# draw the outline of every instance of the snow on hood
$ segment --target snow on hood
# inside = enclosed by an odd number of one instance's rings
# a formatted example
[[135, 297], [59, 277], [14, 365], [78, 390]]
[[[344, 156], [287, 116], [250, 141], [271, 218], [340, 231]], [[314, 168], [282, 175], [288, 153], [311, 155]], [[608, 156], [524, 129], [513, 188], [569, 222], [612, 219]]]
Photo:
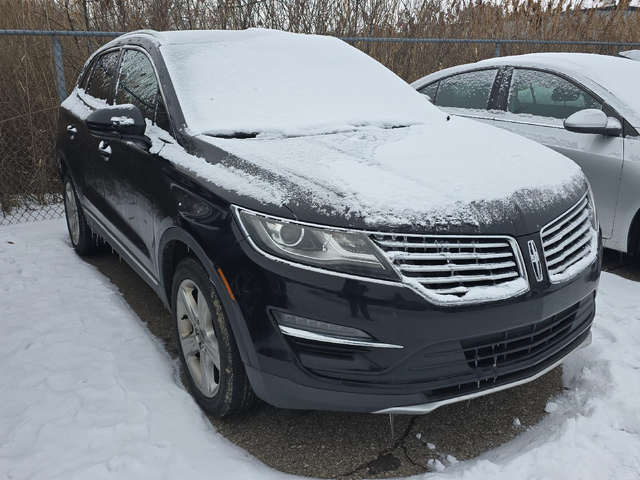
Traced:
[[358, 126], [370, 125], [385, 127], [435, 123], [443, 120], [447, 116], [427, 102], [398, 76], [364, 53], [334, 37], [296, 34], [272, 30], [251, 29], [242, 31], [197, 31], [163, 32], [159, 47], [169, 72], [189, 130], [193, 134], [232, 135], [238, 133], [277, 133], [289, 136], [350, 130]]
[[[513, 211], [515, 205], [525, 213], [547, 208], [549, 203], [584, 192], [585, 180], [579, 167], [565, 157], [520, 136], [464, 119], [454, 118], [445, 123], [394, 129], [369, 128], [335, 134], [288, 138], [264, 137], [245, 139], [201, 138], [231, 154], [218, 165], [211, 165], [211, 181], [221, 184], [220, 169], [240, 171], [252, 180], [230, 183], [225, 187], [247, 196], [257, 198], [266, 203], [284, 203], [295, 212], [297, 205], [351, 218], [361, 218], [369, 225], [422, 225], [431, 227], [455, 224], [464, 225], [486, 225], [496, 220], [504, 220], [504, 207]], [[208, 176], [207, 171], [200, 170], [199, 175]], [[260, 187], [269, 184], [269, 190]]]

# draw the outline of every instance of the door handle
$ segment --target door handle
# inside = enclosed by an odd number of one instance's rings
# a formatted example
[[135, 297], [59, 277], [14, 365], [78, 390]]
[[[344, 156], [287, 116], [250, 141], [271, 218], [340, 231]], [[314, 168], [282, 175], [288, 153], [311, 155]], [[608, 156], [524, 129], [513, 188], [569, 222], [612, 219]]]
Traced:
[[112, 153], [110, 145], [106, 142], [105, 141], [101, 141], [98, 146], [99, 155], [103, 157], [105, 161], [108, 161], [109, 157]]
[[77, 135], [77, 130], [74, 125], [69, 125], [66, 127], [66, 131], [70, 136], [74, 136], [76, 133]]

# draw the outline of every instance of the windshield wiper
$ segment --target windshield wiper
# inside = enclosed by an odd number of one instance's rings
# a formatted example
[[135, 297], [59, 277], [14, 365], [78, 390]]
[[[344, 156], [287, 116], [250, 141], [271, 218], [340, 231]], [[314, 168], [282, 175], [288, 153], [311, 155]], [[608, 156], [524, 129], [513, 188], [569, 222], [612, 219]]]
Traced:
[[[216, 138], [227, 139], [250, 139], [255, 138], [261, 133], [252, 133], [238, 132], [233, 134], [205, 134], [205, 135]], [[304, 136], [327, 135], [350, 132], [356, 131], [360, 128], [369, 126], [367, 125], [361, 125], [353, 128], [353, 130], [340, 130], [333, 132], [329, 131], [322, 133], [311, 133], [296, 135], [289, 135], [285, 138], [292, 138]], [[378, 127], [384, 130], [406, 128], [410, 127], [412, 125], [390, 125], [388, 126]]]
[[216, 135], [208, 134], [207, 135], [212, 137], [226, 139], [243, 139], [256, 138], [258, 134], [259, 133], [250, 133], [238, 132], [233, 134], [227, 135], [220, 134]]

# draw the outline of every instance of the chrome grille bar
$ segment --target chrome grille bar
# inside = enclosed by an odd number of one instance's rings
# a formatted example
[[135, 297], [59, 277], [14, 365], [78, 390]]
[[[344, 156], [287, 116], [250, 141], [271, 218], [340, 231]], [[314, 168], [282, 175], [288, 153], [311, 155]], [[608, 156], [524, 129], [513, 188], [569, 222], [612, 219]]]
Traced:
[[[571, 276], [567, 275], [567, 270], [577, 264], [585, 263], [584, 268], [594, 260], [597, 254], [597, 234], [592, 225], [593, 207], [590, 203], [589, 197], [585, 194], [583, 198], [567, 211], [544, 227], [541, 231], [541, 239], [548, 273], [551, 282], [556, 283], [568, 280]], [[572, 272], [572, 275], [578, 274], [581, 269], [577, 272]]]
[[404, 272], [441, 272], [464, 271], [487, 270], [496, 270], [514, 267], [516, 267], [516, 263], [512, 261], [496, 263], [461, 264], [455, 266], [450, 264], [439, 266], [405, 265], [407, 264], [400, 265], [400, 269]]
[[591, 227], [587, 220], [581, 227], [578, 231], [571, 233], [570, 229], [564, 232], [571, 235], [568, 238], [553, 248], [549, 249], [545, 248], [545, 253], [548, 258], [563, 250], [569, 245], [573, 242], [580, 238], [584, 237], [584, 235]]
[[[459, 243], [461, 242], [447, 243], [440, 241], [425, 243], [401, 241], [384, 241], [382, 240], [377, 242], [382, 246], [393, 248], [429, 248], [433, 249], [446, 248], [475, 248], [479, 245], [473, 242]], [[509, 243], [503, 242], [498, 242], [494, 243], [490, 243], [482, 245], [483, 248], [508, 248], [510, 247]]]
[[[440, 303], [449, 303], [460, 304], [473, 302], [477, 303], [507, 298], [523, 293], [529, 289], [520, 249], [514, 238], [503, 236], [484, 236], [428, 235], [377, 233], [370, 236], [402, 275], [405, 281], [418, 286], [424, 295]], [[468, 296], [474, 300], [465, 300], [466, 295], [477, 290], [482, 294]], [[514, 288], [504, 288], [509, 285]]]
[[547, 262], [547, 267], [551, 267], [562, 261], [581, 248], [591, 240], [588, 236], [583, 236], [577, 243], [565, 251], [559, 256]]
[[583, 211], [587, 205], [588, 201], [586, 196], [573, 207], [543, 228], [542, 236], [547, 236], [553, 233], [561, 228], [565, 225], [565, 221], [566, 217], [572, 217], [577, 214]]
[[517, 277], [519, 276], [518, 272], [513, 271], [502, 274], [478, 275], [455, 275], [443, 277], [435, 277], [415, 278], [419, 283], [428, 285], [431, 284], [458, 283], [462, 284], [472, 282], [478, 282], [493, 281]]
[[[582, 224], [589, 219], [589, 214], [588, 210], [583, 210], [579, 217], [571, 222], [567, 227], [566, 231], [573, 231]], [[553, 244], [562, 239], [565, 234], [566, 234], [564, 229], [559, 233], [548, 239], [543, 239], [543, 246], [546, 247]]]
[[424, 260], [490, 260], [504, 258], [513, 258], [513, 252], [493, 253], [448, 253], [444, 252], [438, 253], [414, 253], [390, 251], [388, 253], [389, 257], [399, 261], [406, 260], [415, 260], [417, 261]]
[[[586, 249], [584, 249], [576, 255], [573, 259], [573, 263], [576, 263], [583, 258], [589, 255], [590, 251]], [[557, 269], [557, 273], [561, 273], [565, 270], [570, 266], [572, 265], [566, 263], [565, 264], [561, 266]]]

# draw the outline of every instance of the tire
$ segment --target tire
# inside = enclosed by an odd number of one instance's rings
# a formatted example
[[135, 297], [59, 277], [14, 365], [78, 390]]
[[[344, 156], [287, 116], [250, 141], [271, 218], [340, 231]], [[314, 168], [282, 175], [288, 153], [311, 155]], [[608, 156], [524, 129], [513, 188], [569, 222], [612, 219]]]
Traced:
[[98, 251], [100, 246], [93, 232], [87, 223], [73, 182], [67, 173], [63, 180], [63, 195], [65, 207], [65, 217], [72, 246], [79, 255], [83, 256], [92, 254]]
[[180, 262], [174, 275], [172, 287], [172, 316], [176, 341], [182, 366], [190, 391], [202, 408], [213, 416], [224, 418], [232, 417], [250, 409], [257, 399], [249, 383], [230, 324], [219, 297], [208, 275], [200, 263], [192, 258], [186, 258]]

